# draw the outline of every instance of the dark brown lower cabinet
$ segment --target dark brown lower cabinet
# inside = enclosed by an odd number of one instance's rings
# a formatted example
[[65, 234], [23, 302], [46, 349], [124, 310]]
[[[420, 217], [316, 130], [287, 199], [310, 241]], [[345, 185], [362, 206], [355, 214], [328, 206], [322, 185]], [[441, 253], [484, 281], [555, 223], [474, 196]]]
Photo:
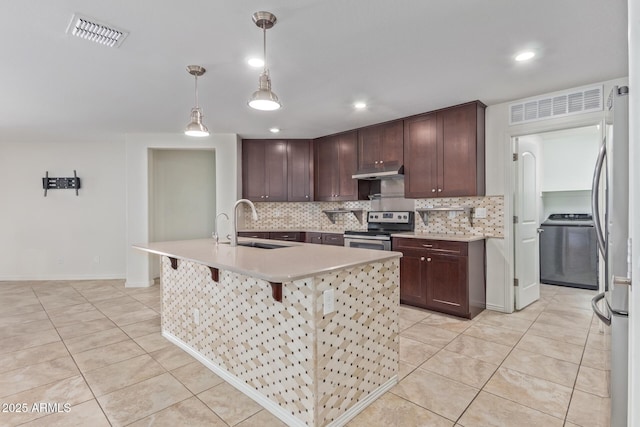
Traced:
[[322, 244], [326, 245], [343, 246], [344, 246], [344, 238], [343, 234], [333, 233], [322, 233]]
[[238, 237], [256, 238], [265, 239], [269, 239], [270, 237], [270, 233], [268, 232], [263, 232], [259, 231], [257, 232], [241, 231], [237, 233]]
[[322, 244], [322, 233], [318, 232], [305, 232], [305, 237], [304, 242], [307, 243]]
[[486, 305], [485, 274], [485, 241], [459, 242], [404, 238], [393, 238], [392, 249], [403, 253], [400, 263], [400, 302], [406, 304], [429, 309], [467, 318], [472, 318], [485, 309]]

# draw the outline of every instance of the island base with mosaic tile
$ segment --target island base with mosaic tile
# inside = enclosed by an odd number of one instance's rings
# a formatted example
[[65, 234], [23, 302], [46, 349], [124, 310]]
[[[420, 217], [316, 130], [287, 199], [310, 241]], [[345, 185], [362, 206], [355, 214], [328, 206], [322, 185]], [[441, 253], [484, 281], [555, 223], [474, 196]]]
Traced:
[[[341, 426], [397, 383], [399, 360], [398, 318], [399, 314], [399, 258], [344, 269], [282, 284], [282, 303], [274, 300], [269, 282], [234, 272], [219, 270], [218, 283], [212, 280], [210, 267], [181, 259], [176, 269], [172, 269], [169, 257], [162, 257], [162, 334], [198, 359], [208, 367], [289, 425], [296, 426]], [[324, 292], [332, 289], [334, 294], [334, 311], [324, 315]]]

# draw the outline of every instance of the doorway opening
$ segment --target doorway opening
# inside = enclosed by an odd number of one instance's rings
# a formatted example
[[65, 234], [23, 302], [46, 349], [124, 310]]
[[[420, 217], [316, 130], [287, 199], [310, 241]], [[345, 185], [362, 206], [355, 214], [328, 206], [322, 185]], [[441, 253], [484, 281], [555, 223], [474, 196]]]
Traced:
[[[150, 149], [148, 158], [149, 188], [149, 242], [211, 238], [216, 212], [216, 167], [214, 150], [196, 150]], [[159, 257], [152, 257], [150, 266], [153, 279], [160, 276]]]
[[[577, 276], [596, 274], [594, 286], [597, 290], [597, 249], [585, 229], [571, 228], [571, 221], [578, 218], [585, 220], [580, 226], [586, 226], [591, 214], [591, 188], [594, 168], [602, 136], [600, 125], [585, 126], [518, 136], [512, 138], [514, 150], [513, 174], [515, 181], [513, 200], [514, 224], [514, 251], [515, 309], [520, 310], [540, 298], [540, 282], [570, 286], [589, 281]], [[547, 224], [558, 215], [566, 215], [567, 228], [558, 234], [559, 229], [549, 228], [546, 236]], [[579, 251], [594, 257], [585, 262], [582, 255], [576, 256]], [[539, 247], [542, 240], [544, 247], [542, 253]], [[584, 271], [592, 267], [596, 272]]]

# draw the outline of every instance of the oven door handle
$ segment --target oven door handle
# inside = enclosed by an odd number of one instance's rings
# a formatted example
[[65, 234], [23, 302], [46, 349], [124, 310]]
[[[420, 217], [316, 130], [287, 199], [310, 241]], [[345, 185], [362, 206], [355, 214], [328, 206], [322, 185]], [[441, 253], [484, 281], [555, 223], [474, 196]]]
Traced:
[[390, 238], [387, 236], [381, 236], [383, 237], [377, 236], [359, 235], [349, 234], [345, 234], [343, 239], [360, 240], [369, 240], [386, 241], [390, 241]]

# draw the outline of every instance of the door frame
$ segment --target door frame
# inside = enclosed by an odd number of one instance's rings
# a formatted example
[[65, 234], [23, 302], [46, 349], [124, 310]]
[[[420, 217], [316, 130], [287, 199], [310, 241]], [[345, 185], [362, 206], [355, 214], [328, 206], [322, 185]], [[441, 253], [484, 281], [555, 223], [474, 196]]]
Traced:
[[[516, 138], [541, 133], [565, 130], [582, 127], [600, 125], [601, 140], [604, 135], [604, 110], [596, 112], [556, 119], [552, 119], [518, 125], [509, 126], [503, 136], [504, 158], [506, 168], [504, 187], [504, 244], [508, 261], [505, 266], [506, 289], [504, 305], [506, 313], [512, 313], [515, 309], [515, 289], [514, 285], [515, 271], [515, 228], [513, 223], [515, 196], [517, 190], [515, 169], [513, 163], [514, 145], [512, 141]], [[609, 88], [605, 84], [605, 93]]]

